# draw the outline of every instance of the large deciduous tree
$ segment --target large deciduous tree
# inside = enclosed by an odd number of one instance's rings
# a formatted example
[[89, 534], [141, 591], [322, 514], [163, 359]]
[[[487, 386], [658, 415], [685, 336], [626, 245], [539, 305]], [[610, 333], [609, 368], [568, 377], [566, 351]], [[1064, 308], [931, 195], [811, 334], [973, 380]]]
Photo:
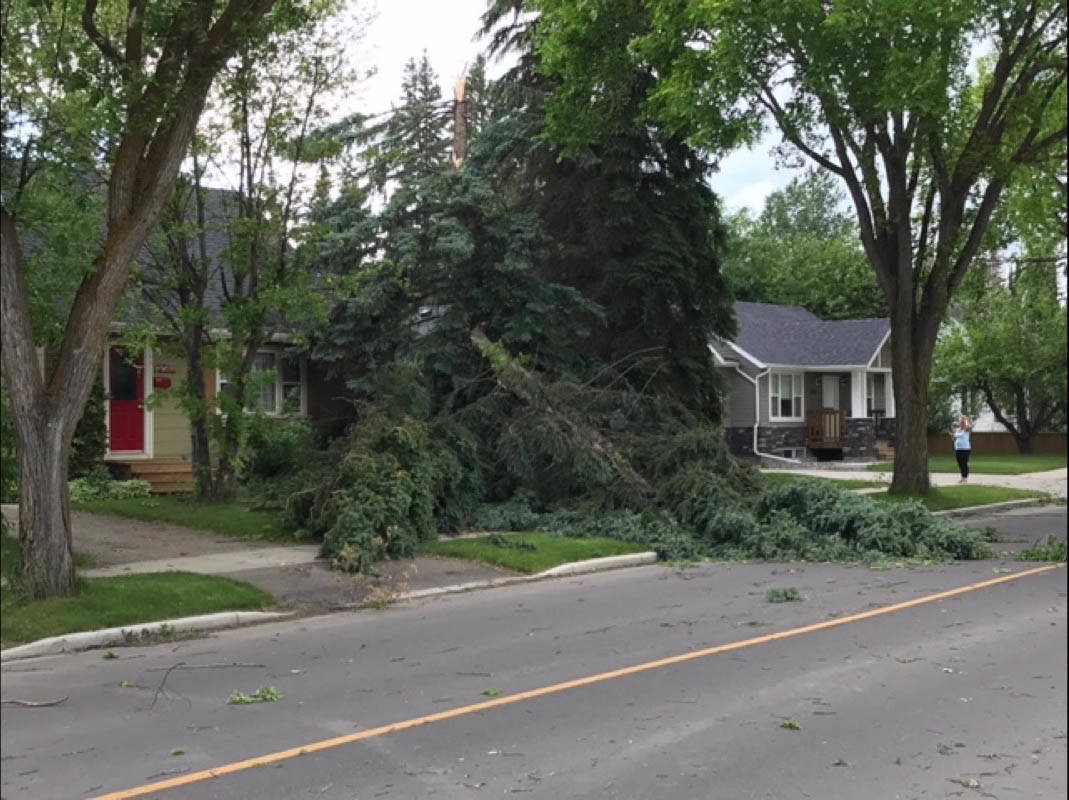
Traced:
[[[897, 429], [893, 491], [925, 493], [929, 490], [925, 412], [935, 339], [950, 300], [975, 259], [1003, 192], [1020, 170], [1046, 158], [1066, 140], [1066, 9], [1061, 0], [836, 0], [789, 0], [773, 4], [736, 0], [712, 3], [701, 0], [596, 0], [579, 5], [561, 0], [541, 0], [544, 66], [564, 83], [549, 107], [553, 135], [574, 145], [595, 139], [611, 124], [627, 84], [619, 77], [637, 63], [650, 65], [659, 78], [647, 96], [646, 110], [655, 120], [703, 145], [722, 150], [756, 138], [768, 121], [782, 134], [785, 151], [807, 159], [841, 179], [856, 210], [861, 241], [886, 298], [890, 313]], [[616, 18], [638, 8], [646, 14], [646, 31], [620, 44]]]
[[[169, 197], [215, 75], [244, 42], [253, 36], [277, 0], [177, 0], [168, 4], [146, 0], [87, 0], [72, 4], [5, 3], [3, 14], [3, 158], [20, 160], [19, 179], [13, 186], [5, 182], [0, 218], [2, 285], [2, 368], [10, 389], [17, 434], [20, 480], [19, 530], [23, 584], [31, 596], [65, 595], [75, 590], [66, 469], [72, 438], [100, 366], [108, 330], [135, 260], [156, 224]], [[98, 239], [86, 248], [84, 272], [67, 315], [57, 354], [44, 375], [38, 367], [25, 252], [33, 240], [21, 224], [21, 209], [33, 191], [33, 173], [43, 164], [76, 162], [71, 154], [81, 154], [80, 165], [97, 167], [106, 184], [107, 208]], [[291, 13], [299, 4], [284, 3]]]

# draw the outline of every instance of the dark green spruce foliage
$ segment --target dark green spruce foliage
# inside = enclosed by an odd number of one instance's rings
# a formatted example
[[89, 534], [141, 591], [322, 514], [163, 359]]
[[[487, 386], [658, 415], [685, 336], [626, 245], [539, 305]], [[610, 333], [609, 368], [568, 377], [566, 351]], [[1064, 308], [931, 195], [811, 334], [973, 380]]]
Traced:
[[[830, 487], [767, 487], [757, 472], [730, 457], [719, 426], [719, 385], [707, 346], [711, 336], [732, 334], [731, 299], [718, 270], [723, 237], [716, 199], [705, 184], [709, 166], [682, 142], [660, 137], [636, 121], [645, 76], [637, 75], [604, 141], [567, 160], [541, 139], [545, 89], [530, 43], [530, 22], [507, 25], [509, 13], [524, 4], [500, 0], [487, 16], [497, 44], [519, 48], [519, 65], [492, 89], [474, 88], [481, 109], [464, 166], [457, 170], [443, 155], [449, 117], [439, 114], [427, 64], [409, 66], [399, 114], [375, 131], [364, 130], [366, 172], [353, 172], [354, 184], [321, 209], [320, 267], [350, 290], [317, 340], [315, 355], [348, 385], [355, 413], [350, 431], [306, 469], [287, 505], [292, 525], [323, 538], [323, 550], [340, 569], [367, 570], [379, 558], [411, 555], [440, 531], [475, 529], [503, 531], [534, 530], [572, 536], [605, 536], [650, 547], [664, 558], [741, 557], [871, 560], [876, 554], [923, 558], [969, 557], [979, 552], [966, 535], [911, 506], [903, 515]], [[381, 188], [390, 182], [389, 197], [377, 213], [353, 207]]]

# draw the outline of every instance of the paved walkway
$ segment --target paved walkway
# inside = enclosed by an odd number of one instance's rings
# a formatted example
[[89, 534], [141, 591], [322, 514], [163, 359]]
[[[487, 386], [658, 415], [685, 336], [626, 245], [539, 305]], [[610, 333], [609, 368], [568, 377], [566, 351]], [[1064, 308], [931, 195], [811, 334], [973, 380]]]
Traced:
[[[970, 476], [969, 484], [995, 486], [1044, 492], [1063, 499], [1067, 498], [1067, 468], [1017, 475], [974, 474]], [[824, 478], [845, 480], [850, 479], [890, 482], [891, 473], [834, 469], [786, 469], [767, 471], [782, 472]], [[929, 476], [934, 486], [950, 486], [958, 484], [959, 476], [953, 473], [933, 473]]]
[[108, 577], [169, 571], [180, 571], [211, 575], [221, 575], [245, 570], [286, 567], [311, 564], [317, 562], [319, 545], [287, 545], [174, 558], [149, 560], [84, 570], [80, 573], [86, 577]]

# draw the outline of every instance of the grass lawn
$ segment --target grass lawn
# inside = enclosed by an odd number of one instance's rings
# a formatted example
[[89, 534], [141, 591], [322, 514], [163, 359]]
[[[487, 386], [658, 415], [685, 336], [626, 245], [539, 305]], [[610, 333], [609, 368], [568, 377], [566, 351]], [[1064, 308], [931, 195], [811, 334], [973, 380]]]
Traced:
[[175, 572], [81, 580], [78, 594], [72, 597], [43, 600], [25, 600], [10, 584], [15, 583], [19, 557], [18, 542], [13, 537], [3, 536], [0, 540], [0, 570], [9, 583], [0, 592], [0, 639], [5, 647], [53, 635], [140, 623], [220, 611], [243, 610], [259, 610], [274, 603], [270, 595], [248, 584], [224, 578]]
[[576, 538], [537, 533], [497, 535], [466, 539], [441, 540], [428, 544], [423, 553], [429, 555], [445, 556], [488, 563], [525, 573], [535, 573], [566, 563], [594, 558], [638, 552], [644, 552], [647, 548], [637, 544], [599, 537]]
[[116, 500], [101, 500], [71, 505], [74, 510], [126, 517], [144, 521], [169, 523], [195, 529], [206, 530], [237, 539], [294, 541], [292, 534], [284, 529], [278, 515], [270, 512], [252, 511], [240, 503], [230, 504], [197, 503], [188, 497], [176, 496], [154, 496], [156, 497]]
[[79, 593], [72, 597], [41, 600], [21, 600], [8, 588], [3, 589], [0, 640], [7, 646], [54, 635], [147, 622], [221, 611], [258, 610], [274, 603], [270, 595], [248, 584], [220, 577], [171, 572], [84, 580], [80, 585]]
[[872, 481], [853, 479], [834, 479], [823, 477], [808, 476], [795, 473], [768, 471], [770, 472], [762, 472], [763, 477], [776, 483], [790, 483], [804, 480], [809, 481], [816, 481], [821, 483], [832, 484], [839, 488], [847, 490], [865, 488], [877, 488], [887, 485], [885, 481]]
[[[1067, 461], [1065, 456], [1051, 455], [1013, 455], [974, 453], [970, 456], [970, 473], [981, 474], [1013, 475], [1052, 470], [1066, 467]], [[934, 455], [929, 458], [929, 471], [933, 473], [959, 473], [954, 455]], [[884, 463], [870, 466], [869, 471], [888, 472], [893, 471], [893, 464]]]
[[985, 505], [1012, 500], [1047, 497], [1042, 493], [1018, 489], [976, 485], [956, 486], [933, 488], [926, 498], [917, 498], [911, 495], [880, 493], [867, 495], [867, 497], [880, 502], [895, 503], [913, 499], [920, 499], [930, 511], [939, 511]]

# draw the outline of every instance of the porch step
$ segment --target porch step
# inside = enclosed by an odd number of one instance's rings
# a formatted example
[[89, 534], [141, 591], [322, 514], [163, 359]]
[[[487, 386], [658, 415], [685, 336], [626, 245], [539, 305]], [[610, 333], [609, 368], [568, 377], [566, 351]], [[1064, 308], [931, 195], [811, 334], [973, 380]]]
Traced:
[[149, 482], [153, 493], [158, 494], [164, 494], [191, 491], [194, 487], [192, 463], [188, 461], [174, 460], [154, 460], [150, 461], [130, 462], [125, 465], [129, 468], [132, 478]]

